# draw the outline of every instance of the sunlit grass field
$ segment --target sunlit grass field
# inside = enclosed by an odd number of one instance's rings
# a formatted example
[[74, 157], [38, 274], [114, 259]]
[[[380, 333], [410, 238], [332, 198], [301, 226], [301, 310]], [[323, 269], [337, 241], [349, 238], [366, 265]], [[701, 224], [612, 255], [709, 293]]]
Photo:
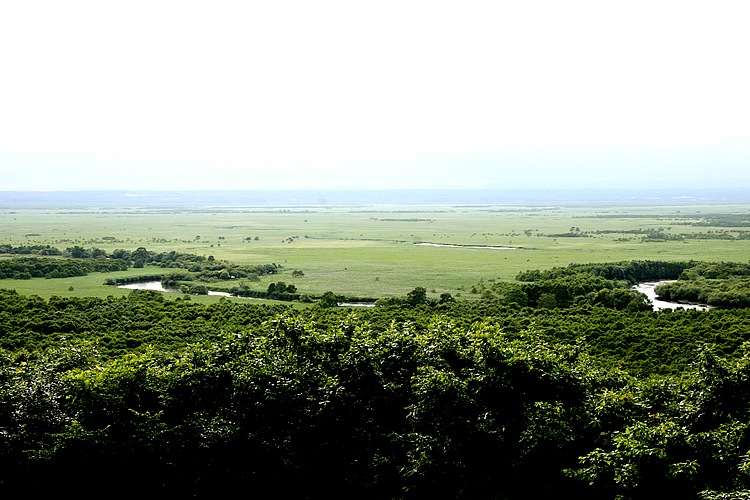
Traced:
[[[140, 246], [156, 252], [173, 250], [224, 259], [243, 264], [281, 264], [282, 273], [247, 283], [252, 289], [264, 289], [273, 281], [293, 282], [302, 294], [319, 295], [327, 291], [359, 297], [401, 296], [418, 286], [426, 288], [433, 297], [445, 292], [471, 299], [471, 288], [482, 280], [512, 280], [520, 271], [566, 265], [572, 262], [596, 262], [634, 259], [671, 260], [749, 261], [750, 239], [738, 239], [749, 227], [717, 227], [693, 225], [712, 215], [750, 215], [750, 205], [682, 205], [668, 206], [551, 206], [547, 207], [493, 206], [439, 206], [237, 207], [54, 210], [46, 209], [0, 210], [0, 242], [18, 245], [49, 244], [62, 250], [75, 245], [100, 248], [110, 252], [118, 248], [134, 250]], [[64, 279], [2, 280], [0, 286], [43, 297], [79, 295], [93, 296], [124, 295], [130, 292], [102, 284], [107, 277], [144, 274], [160, 271], [150, 268]], [[721, 231], [736, 239], [685, 238], [654, 242], [643, 242], [644, 231], [651, 229], [673, 236], [706, 235]], [[421, 246], [425, 242], [459, 247]], [[303, 271], [304, 277], [292, 277], [292, 271]], [[193, 298], [211, 302], [219, 297]]]

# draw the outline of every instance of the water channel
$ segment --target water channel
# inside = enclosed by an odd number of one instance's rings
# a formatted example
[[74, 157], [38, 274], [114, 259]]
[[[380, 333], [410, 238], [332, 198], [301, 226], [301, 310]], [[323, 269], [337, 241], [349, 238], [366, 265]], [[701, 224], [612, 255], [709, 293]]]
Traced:
[[[123, 285], [119, 285], [118, 288], [138, 290], [150, 290], [170, 293], [175, 292], [180, 292], [180, 289], [172, 289], [164, 288], [160, 281], [150, 281], [148, 282], [134, 283]], [[338, 304], [338, 306], [345, 307], [375, 307], [375, 302], [343, 302]], [[227, 292], [211, 291], [209, 290], [208, 295], [217, 296], [232, 297], [233, 295]], [[258, 300], [269, 300], [265, 299], [252, 297], [240, 297], [243, 298]]]
[[[160, 281], [150, 281], [148, 282], [134, 283], [123, 285], [119, 285], [118, 288], [128, 289], [143, 290], [151, 290], [163, 292], [180, 292], [180, 289], [170, 289], [164, 288]], [[217, 296], [223, 296], [228, 297], [233, 296], [229, 293], [225, 292], [211, 291], [209, 289], [208, 295]]]
[[681, 308], [686, 309], [707, 310], [711, 307], [700, 304], [676, 302], [671, 302], [660, 300], [657, 297], [655, 289], [659, 284], [673, 282], [676, 280], [664, 280], [660, 281], [639, 283], [631, 288], [646, 295], [652, 303], [654, 310], [671, 309], [676, 309]]
[[[645, 294], [653, 304], [654, 310], [683, 308], [684, 309], [707, 310], [711, 308], [705, 305], [688, 303], [669, 302], [658, 299], [655, 290], [656, 286], [662, 283], [671, 282], [675, 280], [665, 280], [661, 281], [640, 283], [632, 287], [632, 289]], [[151, 290], [163, 292], [178, 292], [181, 290], [175, 289], [168, 289], [163, 287], [161, 281], [151, 281], [149, 282], [135, 283], [117, 286], [118, 288], [144, 290]], [[353, 307], [373, 307], [375, 303], [339, 303], [338, 306]], [[209, 291], [207, 295], [231, 297], [233, 295], [227, 292]], [[255, 299], [259, 301], [264, 299]]]

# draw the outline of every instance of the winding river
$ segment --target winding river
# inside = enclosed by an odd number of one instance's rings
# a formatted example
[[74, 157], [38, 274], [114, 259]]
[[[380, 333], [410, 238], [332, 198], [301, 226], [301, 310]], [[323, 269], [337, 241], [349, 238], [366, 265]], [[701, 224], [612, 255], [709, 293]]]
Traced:
[[[632, 289], [645, 294], [653, 304], [654, 310], [671, 309], [681, 308], [686, 309], [707, 310], [711, 307], [699, 304], [670, 302], [657, 299], [655, 289], [659, 284], [675, 281], [673, 280], [662, 280], [664, 281], [646, 282], [640, 283], [632, 287]], [[119, 285], [118, 288], [143, 290], [151, 290], [163, 292], [179, 292], [179, 289], [168, 289], [163, 287], [161, 281], [151, 281], [149, 282], [135, 283], [124, 285]], [[339, 306], [358, 307], [373, 307], [375, 303], [340, 303]], [[231, 297], [232, 295], [226, 292], [209, 291], [207, 295]]]
[[[180, 290], [164, 288], [160, 281], [151, 281], [147, 282], [135, 283], [123, 285], [119, 285], [118, 288], [138, 290], [151, 290], [163, 292], [180, 292]], [[337, 305], [343, 307], [374, 307], [376, 302], [342, 302]], [[211, 291], [209, 290], [208, 295], [214, 296], [237, 297], [227, 292]], [[252, 297], [240, 297], [244, 299], [261, 300], [269, 300], [267, 299]]]
[[[118, 285], [118, 288], [128, 289], [143, 290], [151, 290], [163, 292], [180, 292], [180, 289], [170, 289], [164, 288], [160, 281], [150, 281], [148, 282], [134, 283], [123, 285]], [[211, 291], [209, 289], [208, 295], [229, 297], [232, 296], [230, 293], [225, 292]]]
[[646, 295], [652, 303], [654, 310], [671, 309], [676, 309], [681, 308], [685, 309], [706, 310], [711, 308], [708, 306], [699, 304], [675, 302], [670, 302], [657, 299], [655, 289], [659, 284], [672, 282], [676, 280], [664, 280], [660, 281], [639, 283], [631, 288]]

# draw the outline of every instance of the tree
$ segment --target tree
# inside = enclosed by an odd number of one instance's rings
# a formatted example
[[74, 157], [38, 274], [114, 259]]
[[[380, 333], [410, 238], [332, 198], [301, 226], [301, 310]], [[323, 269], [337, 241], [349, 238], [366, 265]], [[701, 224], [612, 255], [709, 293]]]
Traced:
[[124, 260], [130, 260], [130, 252], [126, 250], [122, 249], [116, 249], [112, 252], [111, 256], [113, 259]]
[[198, 285], [191, 285], [189, 288], [189, 293], [191, 294], [202, 295], [208, 295], [209, 290], [206, 286], [201, 284], [196, 284]]
[[528, 305], [528, 301], [529, 301], [527, 293], [517, 286], [514, 286], [504, 293], [502, 301], [506, 304], [517, 304], [524, 307]]
[[415, 289], [408, 293], [406, 299], [407, 303], [412, 306], [416, 306], [428, 303], [427, 292], [424, 287], [416, 287]]
[[440, 295], [440, 298], [439, 303], [442, 304], [455, 302], [455, 300], [450, 293], [446, 292]]
[[326, 291], [319, 300], [317, 304], [322, 307], [336, 307], [338, 304], [338, 298], [332, 291]]
[[70, 256], [74, 258], [85, 258], [88, 256], [88, 252], [83, 248], [79, 246], [75, 246], [69, 249], [70, 253]]
[[[149, 252], [143, 247], [138, 247], [135, 251], [131, 253], [130, 257], [133, 261], [137, 262], [140, 260], [142, 263], [141, 268], [143, 265], [151, 260], [151, 256]], [[136, 266], [134, 267], [140, 267]]]

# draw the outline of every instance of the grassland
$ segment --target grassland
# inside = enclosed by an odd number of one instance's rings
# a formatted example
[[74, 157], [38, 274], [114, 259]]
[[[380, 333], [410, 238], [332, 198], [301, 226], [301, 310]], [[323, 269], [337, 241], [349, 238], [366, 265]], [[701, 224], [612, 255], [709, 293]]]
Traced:
[[[749, 261], [750, 243], [743, 220], [750, 218], [750, 204], [709, 205], [677, 204], [646, 206], [515, 206], [493, 205], [346, 206], [232, 207], [100, 209], [0, 209], [0, 242], [21, 245], [47, 244], [63, 249], [76, 245], [100, 248], [110, 252], [118, 248], [195, 253], [244, 264], [276, 263], [283, 266], [281, 275], [264, 277], [260, 282], [247, 283], [252, 289], [265, 289], [272, 280], [294, 283], [302, 294], [318, 295], [327, 291], [354, 296], [375, 297], [404, 295], [418, 285], [426, 288], [433, 297], [445, 292], [470, 299], [472, 286], [481, 281], [511, 280], [519, 271], [565, 265], [572, 262], [597, 262], [633, 259], [670, 260]], [[94, 296], [121, 295], [130, 292], [103, 285], [106, 275], [94, 274], [85, 277], [61, 279], [1, 280], [0, 286], [43, 297], [78, 295]], [[148, 270], [133, 269], [116, 275], [147, 274]], [[423, 242], [459, 246], [455, 247], [419, 246]], [[292, 271], [303, 271], [304, 277], [292, 277]], [[195, 300], [220, 300], [213, 296]], [[475, 247], [511, 247], [505, 249]]]

